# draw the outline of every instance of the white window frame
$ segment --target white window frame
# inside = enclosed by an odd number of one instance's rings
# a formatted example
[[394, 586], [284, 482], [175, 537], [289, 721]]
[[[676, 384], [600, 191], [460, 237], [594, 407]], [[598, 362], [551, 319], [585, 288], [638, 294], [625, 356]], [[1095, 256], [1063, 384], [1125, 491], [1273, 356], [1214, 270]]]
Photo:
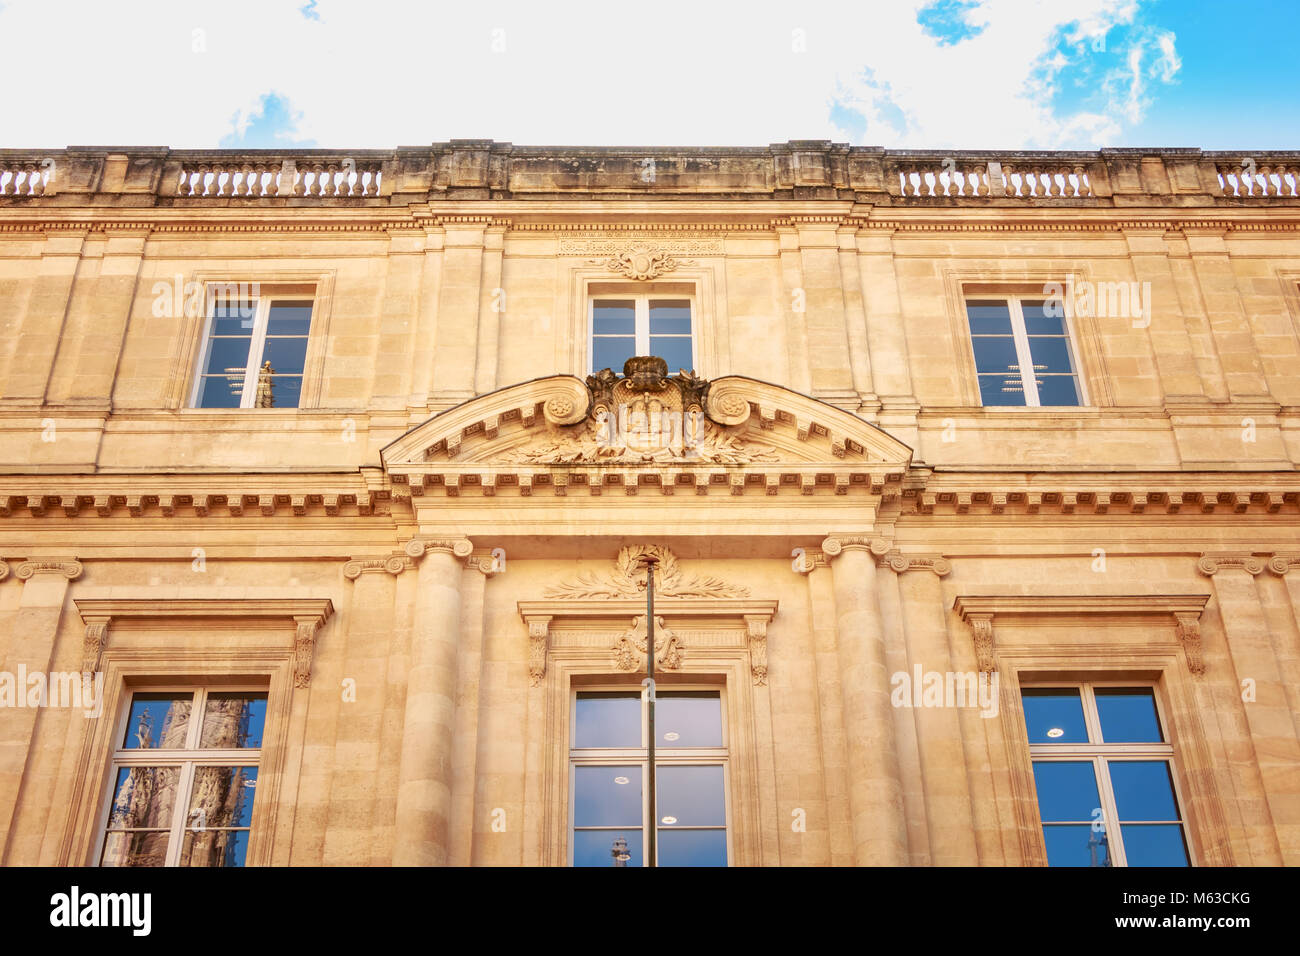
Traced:
[[[969, 305], [970, 301], [1002, 301], [1008, 304], [1020, 378], [1025, 399], [1025, 407], [1088, 407], [1090, 403], [1079, 360], [1076, 335], [1069, 307], [1063, 303], [1063, 326], [1066, 332], [1066, 345], [1078, 399], [1077, 406], [1042, 406], [1039, 399], [1028, 335], [1021, 304], [1022, 300], [1047, 301], [1051, 296], [980, 294], [967, 294], [962, 302], [966, 313], [967, 334], [970, 339], [976, 375], [976, 395], [980, 397], [979, 378], [981, 374], [978, 361], [974, 354], [974, 340], [976, 336], [970, 324]], [[1019, 406], [984, 405], [981, 397], [981, 407], [1002, 410]]]
[[[106, 791], [103, 796], [95, 847], [94, 865], [103, 868], [103, 857], [120, 769], [135, 767], [174, 767], [180, 770], [164, 867], [179, 867], [185, 832], [189, 828], [189, 808], [196, 769], [203, 767], [254, 766], [258, 768], [258, 785], [262, 783], [261, 760], [271, 717], [269, 690], [265, 684], [240, 683], [229, 685], [213, 685], [143, 684], [130, 687], [114, 727], [115, 734]], [[263, 746], [252, 748], [200, 748], [203, 718], [209, 693], [260, 693], [268, 695], [267, 726], [263, 726]], [[153, 748], [124, 748], [123, 743], [129, 724], [133, 701], [136, 695], [154, 693], [193, 694], [193, 702], [184, 748], [171, 749]], [[249, 843], [251, 848], [253, 829], [250, 818]]]
[[[317, 297], [308, 293], [276, 293], [256, 296], [254, 309], [253, 326], [239, 409], [255, 408], [258, 378], [263, 359], [270, 309], [274, 303], [286, 301], [312, 301], [312, 312], [306, 337], [308, 350], [311, 343], [311, 330], [315, 324]], [[206, 291], [207, 310], [202, 339], [202, 346], [189, 401], [189, 407], [212, 411], [230, 411], [234, 409], [206, 408], [199, 405], [207, 368], [213, 338], [212, 329], [218, 302], [229, 301], [213, 295], [210, 285]], [[306, 379], [306, 353], [304, 353], [304, 371], [301, 378]]]
[[[689, 337], [691, 344], [691, 370], [698, 370], [699, 363], [698, 348], [698, 312], [695, 295], [687, 293], [656, 292], [652, 289], [645, 292], [590, 293], [588, 297], [587, 318], [588, 374], [595, 374], [599, 369], [594, 368], [595, 339], [594, 322], [594, 309], [596, 300], [612, 300], [633, 301], [635, 310], [635, 354], [639, 356], [650, 356], [649, 302], [653, 299], [683, 300], [689, 303], [691, 330]], [[669, 368], [668, 375], [674, 375], [679, 370]], [[671, 337], [686, 338], [687, 336], [676, 335]]]
[[[578, 748], [573, 745], [576, 740], [576, 703], [579, 693], [635, 693], [637, 689], [616, 685], [583, 685], [570, 688], [568, 800], [568, 866], [574, 866], [575, 828], [576, 769], [581, 766], [612, 766], [639, 765], [642, 773], [642, 817], [643, 849], [648, 843], [647, 836], [649, 823], [648, 748], [648, 693], [640, 690], [641, 744], [640, 748]], [[726, 690], [716, 685], [674, 685], [656, 688], [661, 693], [684, 692], [718, 693], [722, 731], [722, 746], [709, 748], [669, 748], [656, 746], [656, 769], [668, 766], [721, 766], [723, 772], [724, 830], [728, 868], [733, 862], [731, 790]], [[583, 829], [605, 829], [611, 833], [611, 844], [620, 831], [619, 827], [592, 827]], [[716, 827], [678, 827], [678, 829], [720, 829]], [[656, 839], [656, 865], [660, 844]]]
[[[1186, 805], [1179, 787], [1174, 748], [1169, 741], [1169, 724], [1156, 686], [1148, 681], [1097, 680], [1093, 681], [1038, 682], [1023, 684], [1021, 689], [1079, 689], [1089, 743], [1029, 743], [1031, 764], [1042, 761], [1065, 762], [1091, 762], [1097, 784], [1108, 848], [1112, 867], [1127, 867], [1127, 863], [1118, 811], [1108, 765], [1111, 761], [1162, 761], [1168, 764], [1178, 819], [1157, 821], [1122, 821], [1128, 825], [1147, 823], [1181, 826], [1190, 866], [1196, 866], [1195, 850], [1185, 809]], [[1104, 743], [1095, 693], [1098, 688], [1145, 688], [1151, 691], [1161, 734], [1165, 739], [1163, 743]], [[1035, 788], [1035, 805], [1040, 827], [1051, 824], [1042, 820]]]

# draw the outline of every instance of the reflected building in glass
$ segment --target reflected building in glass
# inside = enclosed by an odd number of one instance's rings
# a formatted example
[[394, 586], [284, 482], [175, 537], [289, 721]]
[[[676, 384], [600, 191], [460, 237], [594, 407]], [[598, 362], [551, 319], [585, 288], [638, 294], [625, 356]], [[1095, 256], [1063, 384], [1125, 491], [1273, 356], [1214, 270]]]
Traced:
[[[1207, 866], [1300, 864], [1300, 577], [1300, 254], [1294, 245], [1297, 155], [1158, 149], [1065, 153], [895, 151], [806, 140], [749, 148], [561, 148], [459, 140], [386, 150], [194, 151], [100, 148], [0, 155], [0, 588], [0, 862], [11, 866], [645, 866], [737, 866]], [[17, 674], [46, 676], [48, 698], [18, 707]], [[656, 564], [655, 609], [647, 608], [646, 559]], [[644, 676], [654, 658], [654, 724]]]

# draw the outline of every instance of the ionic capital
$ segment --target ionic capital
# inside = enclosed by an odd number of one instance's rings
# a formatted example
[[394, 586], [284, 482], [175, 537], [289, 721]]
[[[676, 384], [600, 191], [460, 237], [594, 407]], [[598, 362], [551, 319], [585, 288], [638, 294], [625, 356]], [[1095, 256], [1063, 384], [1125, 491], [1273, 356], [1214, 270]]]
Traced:
[[431, 552], [450, 554], [458, 558], [468, 558], [474, 550], [472, 542], [467, 538], [462, 537], [452, 538], [437, 538], [416, 537], [408, 541], [404, 549], [406, 554], [417, 561], [425, 555]]
[[887, 567], [899, 574], [909, 571], [929, 571], [940, 577], [945, 576], [951, 572], [951, 562], [940, 554], [906, 554], [892, 549], [882, 557], [879, 562], [882, 567]]
[[1196, 565], [1199, 572], [1208, 576], [1212, 576], [1220, 570], [1232, 568], [1239, 568], [1253, 576], [1261, 573], [1264, 569], [1265, 563], [1264, 559], [1244, 552], [1238, 553], [1211, 552], [1202, 554]]
[[347, 580], [356, 580], [366, 572], [386, 573], [396, 576], [401, 574], [405, 570], [414, 566], [414, 559], [406, 553], [396, 551], [387, 556], [363, 557], [354, 557], [345, 564], [343, 573]]
[[1269, 570], [1278, 575], [1285, 576], [1289, 570], [1296, 567], [1300, 567], [1300, 553], [1291, 552], [1273, 554], [1268, 563]]
[[832, 560], [845, 551], [863, 551], [868, 552], [878, 557], [887, 553], [890, 548], [890, 542], [884, 538], [859, 535], [832, 535], [823, 540], [821, 550], [828, 560]]
[[74, 557], [56, 557], [52, 558], [29, 559], [19, 565], [16, 572], [18, 579], [27, 580], [37, 574], [49, 573], [62, 575], [69, 580], [76, 580], [83, 573], [83, 565]]

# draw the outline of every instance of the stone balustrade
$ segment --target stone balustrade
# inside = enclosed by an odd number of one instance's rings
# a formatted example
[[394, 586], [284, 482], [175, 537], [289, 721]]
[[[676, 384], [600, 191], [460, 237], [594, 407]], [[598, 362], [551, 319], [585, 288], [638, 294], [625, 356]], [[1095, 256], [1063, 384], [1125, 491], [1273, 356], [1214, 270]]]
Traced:
[[454, 140], [422, 147], [342, 152], [319, 150], [171, 150], [163, 148], [74, 147], [49, 151], [0, 149], [0, 204], [70, 206], [104, 203], [119, 207], [178, 206], [205, 204], [277, 206], [323, 203], [404, 207], [407, 203], [444, 199], [633, 199], [650, 194], [726, 200], [818, 200], [867, 202], [879, 207], [940, 205], [1045, 206], [1239, 206], [1258, 203], [1300, 205], [1300, 152], [1208, 152], [1195, 149], [1118, 148], [1095, 151], [920, 151], [857, 147], [823, 141], [795, 141], [763, 147], [689, 148], [528, 147], [483, 140]]

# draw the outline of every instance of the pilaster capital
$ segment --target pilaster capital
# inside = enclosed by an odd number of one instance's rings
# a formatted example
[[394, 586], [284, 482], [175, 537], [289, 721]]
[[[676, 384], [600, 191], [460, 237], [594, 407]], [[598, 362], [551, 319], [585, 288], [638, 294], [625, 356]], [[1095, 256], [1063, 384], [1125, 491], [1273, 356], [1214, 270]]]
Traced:
[[390, 574], [394, 576], [400, 575], [403, 571], [414, 566], [414, 559], [404, 552], [394, 551], [389, 556], [355, 557], [349, 560], [344, 566], [343, 572], [346, 579], [355, 581], [363, 574], [369, 572], [381, 572]]
[[0, 582], [7, 578], [10, 573], [10, 568], [4, 561], [0, 561]]
[[1240, 568], [1252, 576], [1260, 573], [1264, 570], [1265, 562], [1263, 558], [1248, 553], [1240, 552], [1233, 553], [1225, 552], [1208, 552], [1203, 554], [1197, 562], [1197, 571], [1208, 576], [1212, 576], [1221, 570], [1229, 568]]
[[888, 568], [899, 574], [909, 571], [917, 570], [933, 572], [936, 576], [941, 577], [945, 576], [951, 572], [951, 562], [940, 554], [905, 554], [895, 550], [891, 550], [880, 558], [880, 566]]
[[792, 554], [792, 569], [799, 574], [807, 575], [817, 568], [826, 568], [829, 564], [827, 556], [824, 552], [817, 548], [797, 548]]
[[890, 543], [887, 539], [863, 535], [842, 535], [836, 534], [827, 537], [822, 543], [821, 550], [828, 560], [832, 560], [845, 551], [866, 551], [878, 557], [887, 553], [890, 549]]
[[[1281, 552], [1273, 555], [1268, 562], [1269, 570], [1278, 575], [1285, 576], [1293, 568], [1300, 567], [1300, 553], [1294, 552]], [[4, 576], [0, 575], [0, 580]]]
[[503, 573], [506, 569], [506, 553], [504, 548], [497, 547], [488, 551], [481, 549], [475, 549], [467, 559], [466, 566], [471, 570], [476, 570], [488, 577], [496, 574]]
[[48, 558], [29, 559], [18, 566], [16, 573], [19, 579], [26, 580], [37, 574], [61, 574], [69, 580], [76, 580], [83, 573], [83, 566], [75, 557], [67, 556]]
[[445, 538], [430, 538], [418, 536], [407, 542], [404, 549], [405, 553], [413, 559], [417, 561], [425, 555], [431, 552], [450, 554], [458, 558], [468, 558], [472, 553], [474, 549], [472, 542], [467, 538], [463, 537]]

